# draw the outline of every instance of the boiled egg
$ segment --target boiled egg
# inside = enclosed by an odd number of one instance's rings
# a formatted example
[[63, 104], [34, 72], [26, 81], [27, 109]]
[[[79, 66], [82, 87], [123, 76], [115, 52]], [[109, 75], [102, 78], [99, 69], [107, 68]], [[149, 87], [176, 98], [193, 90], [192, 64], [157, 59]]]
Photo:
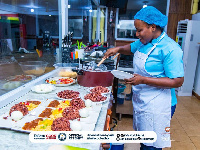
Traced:
[[87, 109], [85, 108], [81, 109], [80, 108], [79, 113], [82, 118], [84, 118], [89, 116], [89, 113]]
[[71, 121], [70, 124], [70, 128], [74, 131], [81, 131], [82, 127], [81, 128], [81, 123], [78, 121]]
[[11, 114], [11, 118], [16, 121], [20, 121], [18, 120], [22, 119], [23, 115], [21, 111], [13, 111]]

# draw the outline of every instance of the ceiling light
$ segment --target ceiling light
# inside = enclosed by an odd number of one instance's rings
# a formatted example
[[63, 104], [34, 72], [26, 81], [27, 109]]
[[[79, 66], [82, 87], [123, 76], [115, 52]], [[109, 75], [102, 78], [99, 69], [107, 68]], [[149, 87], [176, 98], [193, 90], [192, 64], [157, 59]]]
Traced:
[[147, 7], [146, 3], [144, 6], [143, 4], [143, 8]]
[[71, 8], [71, 5], [68, 5], [68, 8]]
[[89, 12], [92, 12], [92, 9], [90, 9]]
[[143, 4], [144, 2], [143, 7], [143, 8], [147, 7], [147, 5], [148, 1], [144, 1]]
[[34, 9], [31, 9], [31, 12], [34, 12]]
[[51, 16], [50, 14], [49, 16]]

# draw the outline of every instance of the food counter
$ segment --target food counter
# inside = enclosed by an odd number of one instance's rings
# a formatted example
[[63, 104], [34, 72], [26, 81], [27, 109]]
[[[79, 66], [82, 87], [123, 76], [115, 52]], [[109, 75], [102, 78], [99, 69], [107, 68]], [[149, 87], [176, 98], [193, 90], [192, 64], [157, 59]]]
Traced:
[[[55, 87], [57, 88], [53, 91], [49, 93], [43, 94], [39, 94], [32, 91], [31, 88], [36, 85], [45, 83], [45, 79], [53, 77], [57, 77], [60, 69], [62, 68], [60, 67], [56, 69], [27, 83], [20, 87], [5, 94], [0, 97], [0, 116], [2, 116], [6, 113], [8, 113], [11, 107], [20, 102], [28, 100], [34, 100], [36, 99], [42, 101], [40, 102], [47, 101], [47, 99], [58, 99], [56, 93], [57, 93], [64, 90], [72, 90], [77, 91], [80, 93], [80, 97], [83, 99], [86, 94], [88, 94], [89, 89], [90, 88], [81, 86], [76, 83], [67, 86]], [[21, 149], [36, 150], [41, 150], [48, 149], [51, 145], [55, 145], [56, 143], [47, 144], [41, 143], [42, 144], [35, 143], [31, 143], [29, 140], [29, 134], [25, 133], [21, 130], [16, 130], [13, 126], [15, 127], [15, 122], [14, 122], [10, 124], [2, 123], [2, 119], [0, 122], [0, 128], [1, 126], [0, 133], [0, 149], [17, 150], [15, 149], [23, 150]], [[106, 119], [107, 110], [110, 100], [110, 95], [111, 87], [108, 87], [109, 91], [110, 92], [106, 94], [107, 100], [97, 105], [101, 105], [101, 109], [99, 110], [99, 114], [96, 121], [95, 125], [93, 129], [95, 131], [103, 131]], [[66, 143], [66, 145], [67, 145], [84, 148], [95, 150], [99, 150], [100, 148], [100, 143], [94, 144], [84, 144]], [[7, 127], [5, 126], [11, 126], [10, 129], [6, 129]]]

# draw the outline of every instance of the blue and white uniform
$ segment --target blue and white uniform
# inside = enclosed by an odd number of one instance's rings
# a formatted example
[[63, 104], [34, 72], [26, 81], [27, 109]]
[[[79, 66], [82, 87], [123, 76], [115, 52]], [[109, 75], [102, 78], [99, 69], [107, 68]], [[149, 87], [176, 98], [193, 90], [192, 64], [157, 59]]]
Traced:
[[[179, 45], [176, 42], [166, 35], [165, 35], [163, 39], [159, 42], [159, 44], [151, 53], [147, 59], [146, 63], [145, 64], [145, 68], [147, 72], [155, 77], [159, 78], [160, 77], [167, 77], [172, 78], [183, 77], [184, 75], [183, 62], [182, 58], [183, 56], [183, 52]], [[153, 39], [151, 43], [144, 45], [138, 40], [130, 44], [131, 46], [131, 52], [134, 53], [139, 49], [140, 52], [146, 54], [150, 51], [151, 47], [157, 43], [158, 39], [162, 36], [164, 32], [156, 39]], [[177, 104], [177, 99], [175, 94], [175, 90], [173, 87], [171, 90], [172, 102], [171, 106], [173, 106]]]
[[[175, 92], [173, 92], [167, 88], [161, 88], [144, 84], [140, 84], [138, 85], [132, 86], [133, 92], [133, 100], [132, 98], [133, 106], [133, 128], [137, 131], [154, 131], [157, 135], [157, 141], [153, 143], [142, 143], [148, 146], [152, 146], [158, 148], [163, 148], [171, 146], [170, 135], [166, 129], [170, 127], [171, 113], [171, 105], [177, 103]], [[144, 76], [149, 77], [155, 78], [166, 77], [172, 78], [183, 77], [184, 75], [182, 58], [183, 54], [179, 46], [163, 32], [157, 39], [152, 40], [152, 42], [145, 45], [142, 44], [139, 40], [131, 44], [131, 52], [134, 53], [133, 66], [134, 64], [134, 73]]]

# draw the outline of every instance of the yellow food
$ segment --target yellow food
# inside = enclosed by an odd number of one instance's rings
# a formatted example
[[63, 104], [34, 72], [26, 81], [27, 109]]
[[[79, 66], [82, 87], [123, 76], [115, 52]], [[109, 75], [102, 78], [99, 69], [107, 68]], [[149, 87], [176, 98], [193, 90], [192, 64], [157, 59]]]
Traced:
[[76, 78], [77, 77], [77, 73], [76, 72], [68, 71], [60, 71], [59, 74], [61, 77], [65, 77]]
[[62, 113], [64, 109], [56, 109], [54, 110], [53, 110], [51, 115], [50, 116], [51, 120], [52, 118], [53, 120], [57, 118], [62, 117]]
[[70, 101], [68, 100], [61, 102], [60, 103], [57, 108], [58, 109], [53, 110], [51, 115], [50, 116], [51, 119], [55, 119], [60, 117], [64, 117], [62, 115], [63, 110], [67, 107], [69, 107], [70, 103]]
[[32, 103], [28, 103], [30, 104], [25, 106], [29, 109], [27, 110], [30, 111], [39, 106]]
[[48, 83], [55, 84], [56, 84], [56, 80], [53, 80]]
[[63, 108], [63, 109], [69, 106], [70, 106], [70, 101], [68, 100], [61, 102], [58, 106], [57, 108]]
[[40, 70], [28, 70], [24, 71], [25, 74], [32, 75], [40, 75], [44, 73], [44, 70], [42, 69], [38, 69]]
[[52, 131], [51, 128], [51, 126], [53, 122], [53, 120], [47, 119], [46, 119], [42, 121], [39, 121], [37, 126], [36, 127], [31, 129], [33, 131]]

